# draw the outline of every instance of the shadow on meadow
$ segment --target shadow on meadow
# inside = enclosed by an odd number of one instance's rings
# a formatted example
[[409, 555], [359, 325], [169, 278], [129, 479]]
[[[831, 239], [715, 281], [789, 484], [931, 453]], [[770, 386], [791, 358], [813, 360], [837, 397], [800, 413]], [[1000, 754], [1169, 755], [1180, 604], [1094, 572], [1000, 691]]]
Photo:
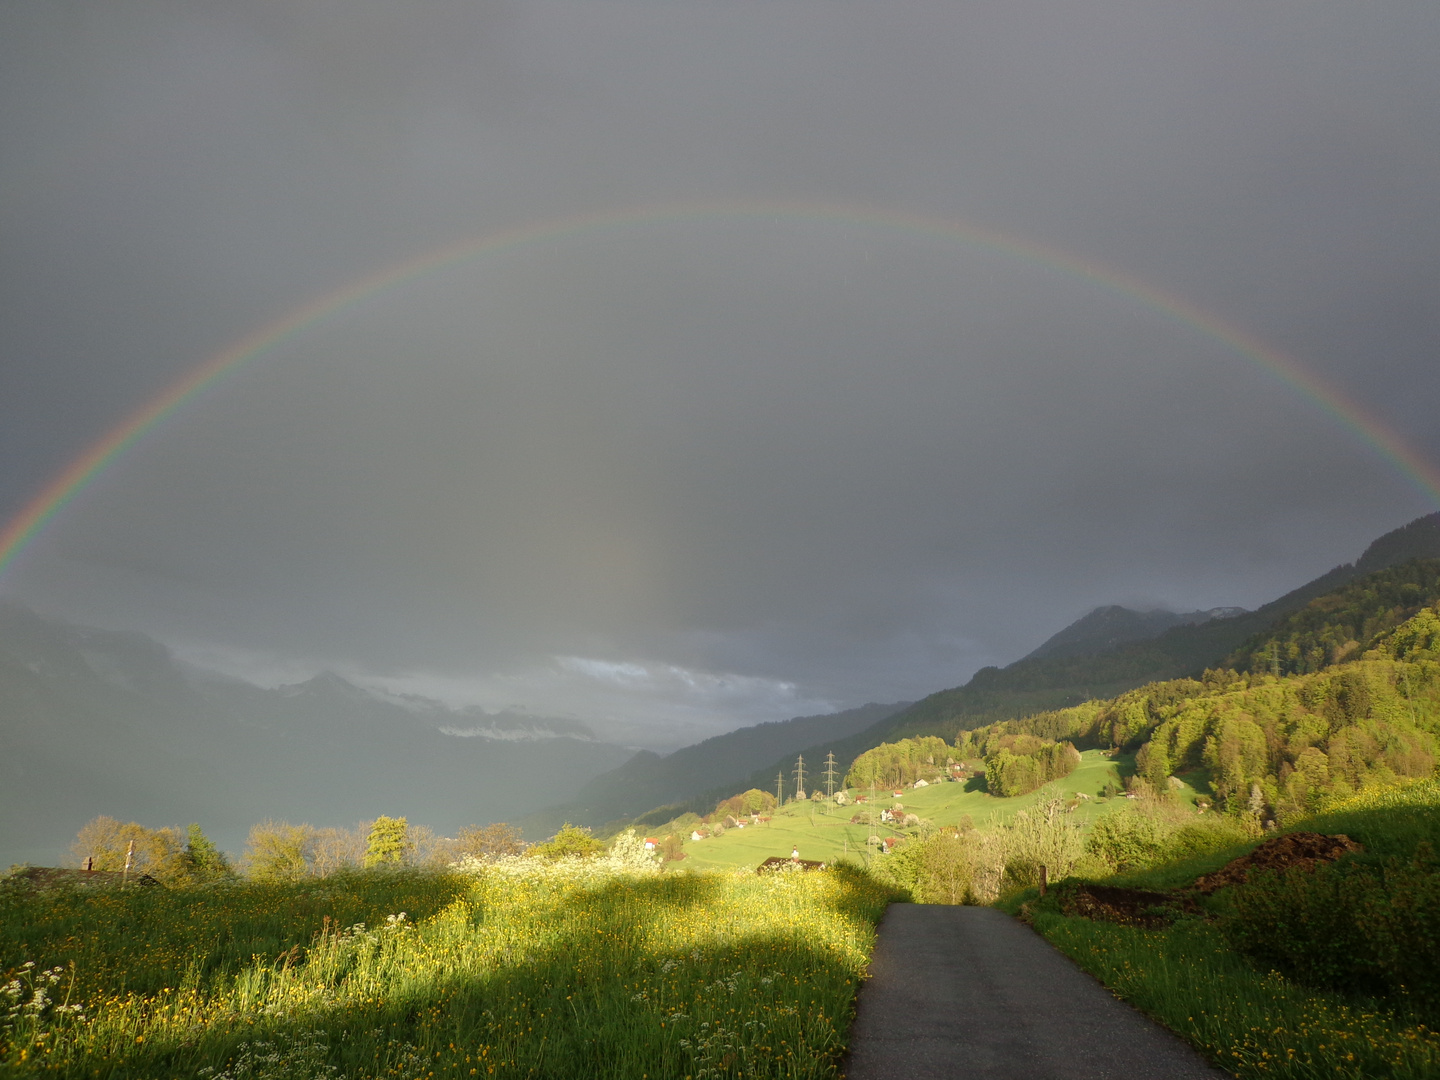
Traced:
[[[442, 876], [409, 897], [424, 900], [429, 914], [349, 929], [310, 897], [304, 918], [287, 924], [310, 933], [266, 938], [270, 951], [246, 965], [216, 964], [191, 993], [147, 995], [145, 1016], [50, 1058], [62, 1074], [110, 1077], [196, 1076], [247, 1077], [508, 1075], [574, 1077], [829, 1075], [841, 1050], [871, 930], [891, 895], [865, 876], [844, 870], [825, 875], [785, 874], [782, 881], [728, 875], [616, 878], [582, 886], [516, 888], [510, 883]], [[195, 940], [191, 956], [209, 955], [215, 945]]]
[[13, 970], [28, 960], [75, 969], [76, 982], [71, 992], [84, 998], [127, 992], [150, 995], [187, 988], [208, 992], [220, 981], [233, 977], [260, 958], [279, 956], [297, 945], [306, 945], [327, 925], [382, 924], [387, 914], [406, 910], [415, 919], [429, 918], [469, 890], [470, 881], [452, 874], [358, 871], [337, 873], [317, 882], [287, 883], [233, 882], [182, 889], [150, 888], [97, 888], [75, 885], [38, 890], [11, 885], [0, 890], [0, 971]]

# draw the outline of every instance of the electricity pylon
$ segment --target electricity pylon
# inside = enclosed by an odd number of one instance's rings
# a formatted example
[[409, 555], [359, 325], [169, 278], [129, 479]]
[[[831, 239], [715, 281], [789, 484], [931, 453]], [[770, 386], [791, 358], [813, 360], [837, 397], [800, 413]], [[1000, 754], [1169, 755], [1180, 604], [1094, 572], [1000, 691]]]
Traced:
[[836, 772], [833, 751], [827, 753], [826, 766], [823, 776], [826, 784], [827, 801], [833, 802], [834, 791], [836, 784]]

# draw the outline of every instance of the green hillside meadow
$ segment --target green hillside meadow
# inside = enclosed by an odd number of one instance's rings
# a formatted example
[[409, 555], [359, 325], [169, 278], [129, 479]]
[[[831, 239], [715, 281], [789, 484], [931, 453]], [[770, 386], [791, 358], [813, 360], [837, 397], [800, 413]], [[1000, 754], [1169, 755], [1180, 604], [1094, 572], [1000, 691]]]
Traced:
[[[797, 848], [802, 859], [822, 861], [883, 859], [888, 856], [866, 854], [868, 836], [906, 838], [913, 834], [883, 823], [853, 825], [851, 818], [867, 809], [867, 804], [840, 806], [806, 801], [790, 803], [772, 813], [768, 823], [726, 830], [722, 835], [684, 841], [685, 867], [726, 868], [753, 866], [773, 855], [789, 856]], [[1012, 821], [1018, 812], [1031, 809], [1042, 799], [1060, 794], [1070, 799], [1081, 792], [1090, 798], [1075, 805], [1074, 820], [1085, 823], [1126, 803], [1123, 797], [1106, 799], [1099, 796], [1107, 784], [1133, 769], [1133, 756], [1112, 757], [1098, 750], [1084, 751], [1081, 766], [1054, 788], [1000, 800], [986, 793], [983, 776], [964, 782], [936, 783], [922, 789], [905, 788], [897, 799], [893, 789], [878, 791], [875, 806], [891, 807], [897, 802], [933, 828], [956, 827], [967, 821], [980, 828]], [[1193, 802], [1195, 790], [1187, 784], [1182, 790], [1184, 798]], [[848, 795], [869, 797], [869, 790], [849, 789]]]

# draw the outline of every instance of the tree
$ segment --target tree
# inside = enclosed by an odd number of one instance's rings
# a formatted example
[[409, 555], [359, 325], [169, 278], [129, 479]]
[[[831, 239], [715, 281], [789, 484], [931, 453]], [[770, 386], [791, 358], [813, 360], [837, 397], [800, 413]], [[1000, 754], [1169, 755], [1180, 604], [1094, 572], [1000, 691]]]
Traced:
[[492, 859], [505, 856], [519, 855], [524, 852], [527, 846], [519, 830], [515, 827], [506, 823], [496, 823], [483, 827], [472, 825], [461, 829], [458, 840], [460, 857], [472, 857], [480, 859]]
[[683, 839], [675, 834], [669, 834], [661, 840], [659, 849], [663, 862], [669, 862], [680, 861], [686, 857], [683, 847]]
[[613, 839], [608, 854], [608, 861], [614, 866], [635, 869], [654, 870], [658, 864], [659, 855], [646, 847], [645, 838], [630, 827]]
[[973, 838], [955, 833], [942, 832], [925, 841], [916, 854], [918, 872], [915, 893], [920, 902], [956, 905], [975, 902], [972, 884], [975, 871]]
[[70, 850], [82, 867], [90, 858], [92, 870], [124, 871], [131, 843], [135, 846], [129, 872], [135, 875], [147, 874], [167, 883], [181, 881], [188, 875], [188, 868], [178, 829], [170, 827], [150, 829], [135, 822], [123, 823], [101, 814], [81, 828]]
[[343, 869], [357, 868], [363, 865], [371, 823], [361, 822], [351, 829], [329, 827], [318, 829], [313, 832], [309, 845], [311, 873], [322, 878]]
[[190, 873], [197, 881], [209, 881], [233, 875], [229, 860], [203, 832], [198, 823], [191, 823], [188, 828], [188, 832], [184, 855]]
[[308, 824], [291, 825], [287, 822], [268, 820], [252, 827], [247, 838], [245, 862], [250, 877], [264, 881], [297, 881], [308, 875], [311, 869], [310, 860], [314, 831]]
[[408, 822], [406, 817], [392, 818], [381, 815], [371, 825], [363, 864], [366, 868], [385, 865], [399, 865], [404, 863], [412, 848], [408, 834]]
[[726, 815], [731, 815], [737, 818], [748, 815], [767, 813], [775, 807], [776, 803], [774, 797], [768, 793], [753, 788], [724, 800], [716, 805], [713, 815], [722, 818]]
[[599, 854], [605, 850], [605, 844], [592, 836], [589, 829], [575, 826], [566, 821], [558, 832], [548, 840], [530, 847], [527, 852], [529, 856], [554, 861], [569, 857], [587, 858]]

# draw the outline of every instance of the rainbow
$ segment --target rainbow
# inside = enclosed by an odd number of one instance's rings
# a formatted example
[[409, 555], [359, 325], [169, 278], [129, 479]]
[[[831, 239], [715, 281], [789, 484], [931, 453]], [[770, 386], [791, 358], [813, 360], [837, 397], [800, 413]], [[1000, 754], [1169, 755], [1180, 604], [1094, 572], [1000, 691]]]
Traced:
[[1440, 470], [1413, 451], [1376, 416], [1307, 370], [1295, 359], [1203, 309], [1112, 268], [1039, 243], [953, 219], [850, 203], [740, 202], [689, 202], [606, 211], [533, 223], [423, 253], [330, 292], [257, 329], [188, 372], [100, 438], [48, 482], [0, 531], [0, 576], [59, 513], [128, 448], [178, 409], [245, 363], [267, 353], [304, 330], [338, 316], [382, 292], [470, 260], [498, 256], [522, 246], [559, 242], [641, 226], [720, 219], [778, 220], [883, 229], [961, 243], [1053, 269], [1143, 305], [1226, 346], [1300, 392], [1394, 466], [1434, 504], [1440, 508]]

